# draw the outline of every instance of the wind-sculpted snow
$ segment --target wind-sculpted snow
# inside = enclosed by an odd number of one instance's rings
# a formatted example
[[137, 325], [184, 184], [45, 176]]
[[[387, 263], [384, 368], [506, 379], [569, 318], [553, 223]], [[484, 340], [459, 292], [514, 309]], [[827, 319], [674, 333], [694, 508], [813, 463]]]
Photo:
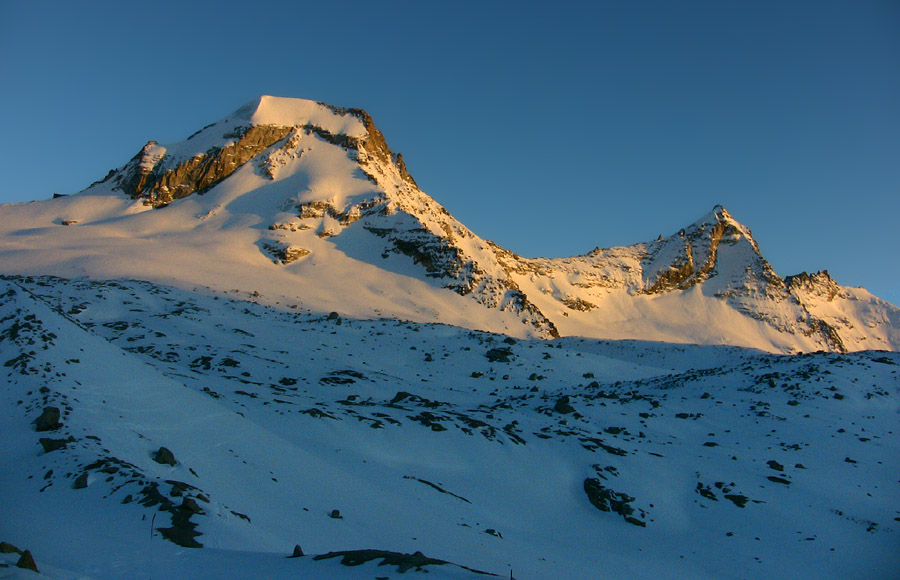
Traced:
[[[350, 318], [268, 306], [261, 297], [181, 290], [145, 282], [73, 280], [47, 277], [8, 277], [0, 283], [0, 356], [4, 405], [0, 539], [28, 550], [50, 577], [138, 578], [278, 577], [406, 577], [422, 567], [430, 578], [483, 578], [478, 571], [519, 578], [595, 578], [599, 569], [608, 577], [743, 577], [892, 578], [897, 570], [899, 448], [896, 430], [900, 399], [900, 354], [884, 352], [780, 356], [742, 348], [585, 339], [527, 340], [441, 325]], [[38, 432], [36, 420], [49, 406], [60, 410], [58, 424]], [[297, 543], [308, 556], [287, 559]]]

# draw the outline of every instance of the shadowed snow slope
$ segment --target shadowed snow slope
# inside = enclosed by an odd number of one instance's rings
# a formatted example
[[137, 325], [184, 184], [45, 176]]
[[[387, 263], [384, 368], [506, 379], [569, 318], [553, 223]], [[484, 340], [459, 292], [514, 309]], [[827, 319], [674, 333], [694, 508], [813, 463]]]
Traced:
[[[521, 340], [442, 325], [315, 316], [143, 282], [75, 281], [46, 277], [10, 277], [0, 281], [0, 402], [5, 414], [0, 426], [0, 540], [31, 551], [45, 577], [114, 579], [187, 578], [410, 578], [421, 567], [431, 579], [482, 578], [474, 569], [524, 579], [660, 578], [896, 578], [897, 567], [900, 377], [900, 353], [774, 355], [743, 348], [579, 339]], [[310, 556], [288, 560], [296, 543]], [[0, 554], [0, 564], [14, 564], [19, 555]]]

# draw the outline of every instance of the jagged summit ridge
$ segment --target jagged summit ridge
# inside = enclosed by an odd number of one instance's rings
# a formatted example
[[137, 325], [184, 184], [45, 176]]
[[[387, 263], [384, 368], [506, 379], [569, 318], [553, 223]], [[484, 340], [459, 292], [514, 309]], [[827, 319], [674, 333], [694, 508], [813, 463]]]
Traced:
[[661, 292], [673, 289], [685, 289], [709, 279], [717, 270], [720, 248], [730, 254], [729, 266], [734, 267], [737, 260], [741, 268], [749, 266], [761, 275], [769, 274], [771, 268], [762, 257], [749, 229], [735, 220], [724, 207], [717, 205], [711, 212], [677, 234], [647, 245], [647, 255], [642, 261], [644, 276], [644, 290], [649, 293]]
[[305, 100], [262, 96], [179, 142], [165, 145], [151, 141], [128, 163], [79, 194], [26, 208], [3, 208], [4, 272], [143, 279], [188, 287], [202, 286], [266, 297], [272, 303], [363, 318], [384, 317], [442, 323], [521, 336], [576, 336], [751, 346], [777, 352], [823, 350], [900, 349], [900, 310], [860, 289], [843, 288], [826, 276], [780, 278], [763, 256], [750, 230], [719, 205], [690, 225], [664, 238], [628, 246], [595, 249], [585, 255], [563, 258], [525, 258], [485, 240], [454, 218], [441, 204], [421, 190], [366, 111]]

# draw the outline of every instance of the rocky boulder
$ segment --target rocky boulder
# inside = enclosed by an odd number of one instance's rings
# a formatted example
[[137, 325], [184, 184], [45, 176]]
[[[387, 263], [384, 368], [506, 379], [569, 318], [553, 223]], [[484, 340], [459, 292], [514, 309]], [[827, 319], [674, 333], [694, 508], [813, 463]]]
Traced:
[[35, 430], [41, 432], [57, 430], [62, 426], [60, 422], [61, 413], [59, 408], [50, 406], [52, 407], [45, 407], [39, 417], [34, 420]]

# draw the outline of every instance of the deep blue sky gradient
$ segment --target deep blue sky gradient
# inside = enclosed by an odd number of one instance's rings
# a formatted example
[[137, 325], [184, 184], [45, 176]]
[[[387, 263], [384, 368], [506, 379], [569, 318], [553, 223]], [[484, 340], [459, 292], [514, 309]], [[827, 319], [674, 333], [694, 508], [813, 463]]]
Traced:
[[861, 285], [896, 304], [900, 303], [900, 4], [897, 0], [511, 2], [172, 2], [137, 3], [0, 0], [0, 203], [38, 199], [78, 191], [132, 157], [146, 141], [176, 142], [261, 94], [301, 97], [369, 110], [393, 150], [401, 152], [418, 184], [475, 232], [523, 255], [561, 256], [643, 241], [678, 231], [720, 203], [753, 230], [763, 252], [780, 275], [827, 268], [841, 285]]

